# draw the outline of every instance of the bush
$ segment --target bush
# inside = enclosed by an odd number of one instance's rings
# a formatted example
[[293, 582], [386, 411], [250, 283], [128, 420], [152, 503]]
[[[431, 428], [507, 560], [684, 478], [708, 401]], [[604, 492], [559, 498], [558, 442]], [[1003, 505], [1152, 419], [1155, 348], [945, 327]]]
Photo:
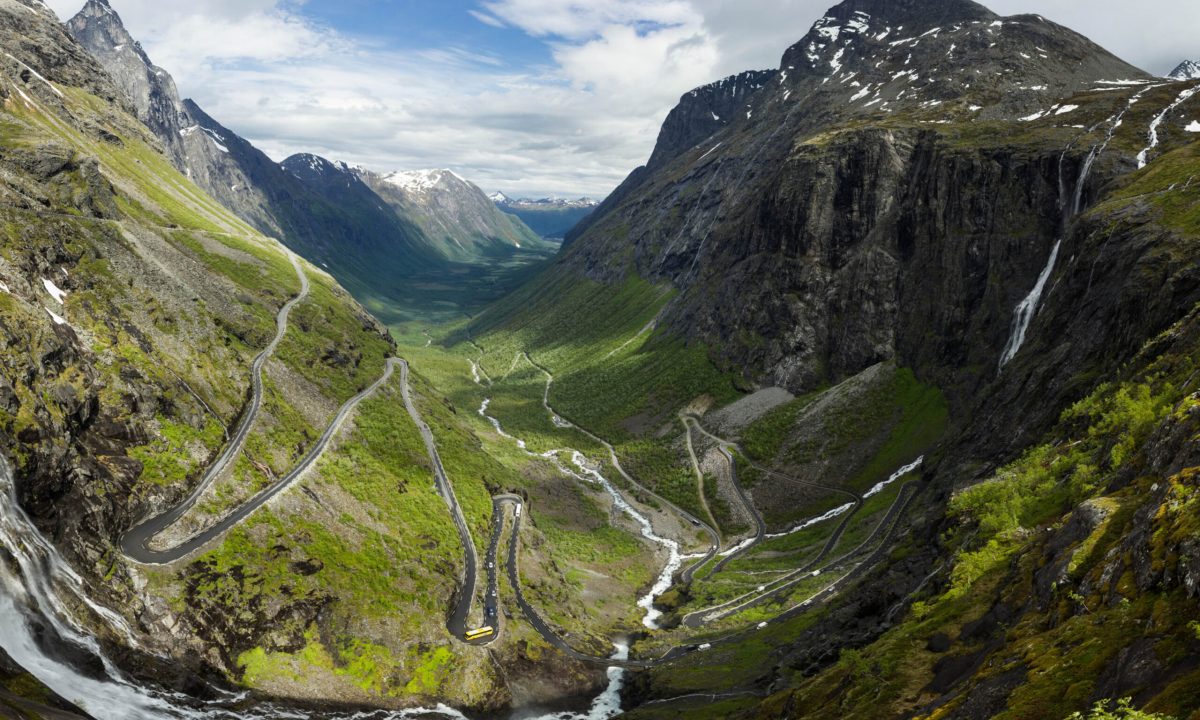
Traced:
[[1066, 720], [1175, 720], [1172, 717], [1138, 710], [1132, 707], [1130, 698], [1124, 698], [1118, 701], [1103, 700], [1096, 703], [1088, 714], [1078, 712], [1073, 714]]

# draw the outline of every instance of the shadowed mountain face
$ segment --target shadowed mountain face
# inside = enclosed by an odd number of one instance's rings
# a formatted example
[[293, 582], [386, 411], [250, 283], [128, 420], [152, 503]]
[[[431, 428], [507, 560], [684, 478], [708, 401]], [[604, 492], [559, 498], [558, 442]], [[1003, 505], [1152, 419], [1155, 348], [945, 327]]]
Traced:
[[[570, 236], [564, 264], [595, 279], [612, 281], [631, 273], [670, 284], [681, 292], [661, 321], [681, 334], [717, 347], [723, 361], [795, 390], [816, 386], [911, 351], [961, 359], [961, 368], [994, 366], [1007, 339], [1010, 310], [1033, 285], [1062, 229], [1062, 206], [1078, 188], [1089, 199], [1106, 176], [1128, 165], [1129, 155], [1106, 154], [1080, 188], [1082, 169], [1092, 145], [1083, 133], [1061, 128], [1062, 141], [1014, 151], [964, 129], [998, 124], [1014, 135], [1074, 94], [1106, 89], [1100, 81], [1146, 79], [1142, 73], [1077, 34], [1034, 15], [1002, 19], [971, 2], [897, 3], [847, 2], [834, 8], [785, 54], [780, 70], [738, 76], [687, 94], [669, 117], [648, 167], [639, 170]], [[991, 379], [986, 369], [975, 378], [944, 378], [952, 383]], [[933, 308], [957, 308], [952, 317]]]
[[[1181, 521], [1161, 494], [1179, 482], [1193, 494], [1192, 452], [1176, 441], [1193, 425], [1168, 409], [1186, 394], [1166, 389], [1188, 382], [1200, 281], [1191, 247], [1197, 235], [1197, 135], [1186, 128], [1200, 117], [1197, 83], [1155, 79], [1081, 36], [1038, 15], [1001, 17], [972, 2], [849, 2], [828, 11], [771, 71], [741, 74], [686, 94], [668, 117], [652, 157], [571, 234], [556, 266], [468, 328], [482, 346], [521, 344], [557, 372], [556, 391], [583, 415], [603, 387], [656, 388], [654, 401], [606, 404], [592, 421], [649, 443], [669, 432], [675, 409], [690, 412], [729, 392], [724, 382], [657, 384], [651, 379], [686, 361], [697, 379], [700, 355], [748, 388], [786, 388], [801, 398], [743, 431], [769, 466], [821, 483], [854, 465], [810, 450], [848, 446], [874, 463], [878, 455], [854, 433], [890, 413], [874, 401], [857, 413], [835, 414], [826, 407], [861, 389], [862, 377], [881, 366], [901, 366], [943, 393], [950, 407], [947, 433], [927, 462], [899, 550], [858, 585], [838, 587], [839, 601], [748, 639], [737, 649], [655, 670], [640, 680], [641, 718], [701, 712], [697, 695], [728, 689], [711, 717], [1064, 717], [1098, 699], [1142, 693], [1165, 711], [1193, 712], [1181, 693], [1185, 676], [1195, 682], [1193, 649], [1161, 664], [1162, 683], [1124, 671], [1131, 639], [1154, 648], [1159, 635], [1132, 629], [1097, 641], [1093, 667], [1073, 663], [1053, 680], [1039, 677], [1061, 622], [1090, 639], [1089, 612], [1118, 603], [1115, 578], [1130, 571], [1127, 598], [1144, 620], [1154, 603], [1185, 594], [1188, 619], [1200, 613], [1192, 583], [1150, 571], [1150, 558], [1183, 550], [1175, 541], [1148, 540], [1138, 518], [1167, 517], [1157, 531]], [[1140, 433], [1129, 415], [1109, 426], [1101, 417], [1129, 391], [1164, 398]], [[757, 478], [765, 511], [780, 512], [781, 482]], [[609, 295], [640, 309], [624, 322], [609, 321]], [[1129, 503], [1126, 515], [1090, 514], [1116, 499]], [[611, 364], [571, 350], [573, 343], [593, 343]], [[802, 556], [786, 545], [754, 568], [777, 568], [772, 559]], [[911, 652], [942, 632], [950, 649]], [[878, 656], [842, 652], [882, 638]], [[1134, 455], [1108, 454], [1121, 437], [1139, 448]], [[798, 591], [770, 606], [776, 612], [807, 599]], [[1058, 449], [1074, 442], [1087, 449], [1061, 463]], [[1061, 690], [1077, 680], [1086, 690], [1064, 702]], [[998, 524], [981, 505], [1019, 516]], [[997, 552], [995, 564], [983, 570], [981, 545]], [[954, 501], [957, 491], [983, 481], [983, 488]], [[1033, 488], [1043, 468], [1055, 481]], [[965, 592], [979, 602], [951, 607]], [[679, 588], [684, 607], [695, 589]], [[925, 451], [909, 443], [906, 460]], [[1101, 475], [1085, 482], [1094, 461]]]

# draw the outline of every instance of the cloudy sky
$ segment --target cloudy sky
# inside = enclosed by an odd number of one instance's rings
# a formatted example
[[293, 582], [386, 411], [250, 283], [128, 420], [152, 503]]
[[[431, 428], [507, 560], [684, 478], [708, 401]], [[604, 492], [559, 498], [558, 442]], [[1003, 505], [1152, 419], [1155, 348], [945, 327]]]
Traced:
[[[784, 50], [799, 39], [834, 0], [109, 0], [156, 63], [173, 73], [181, 92], [278, 160], [301, 150], [379, 170], [450, 167], [485, 188], [515, 195], [604, 196], [649, 155], [661, 122], [681, 94], [694, 87], [743, 70], [776, 67]], [[1157, 0], [1151, 4], [1117, 0], [995, 0], [988, 5], [1000, 13], [1036, 12], [1083, 32], [1134, 64], [1164, 74], [1185, 57], [1200, 57], [1200, 1]], [[72, 16], [83, 0], [45, 0], [63, 19]]]

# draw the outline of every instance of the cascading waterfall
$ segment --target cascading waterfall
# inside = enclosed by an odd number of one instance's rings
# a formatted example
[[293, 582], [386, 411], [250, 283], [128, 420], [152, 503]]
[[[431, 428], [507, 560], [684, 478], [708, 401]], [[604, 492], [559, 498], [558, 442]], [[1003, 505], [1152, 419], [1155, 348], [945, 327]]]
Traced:
[[1200, 91], [1200, 85], [1183, 90], [1171, 104], [1151, 121], [1148, 132], [1148, 146], [1137, 155], [1138, 169], [1145, 168], [1149, 161], [1149, 153], [1158, 147], [1160, 140], [1158, 130], [1169, 114]]
[[1043, 292], [1056, 264], [1062, 241], [1060, 238], [1054, 245], [1049, 259], [1031, 292], [1015, 308], [1011, 335], [999, 362], [1002, 369], [1019, 351], [1025, 340], [1028, 329], [1038, 309]]
[[[70, 610], [65, 598], [78, 602], [136, 646], [131, 632], [119, 616], [88, 598], [81, 579], [39, 531], [18, 504], [10, 465], [0, 456], [0, 648], [20, 666], [61, 697], [100, 720], [411, 720], [424, 719], [469, 720], [463, 713], [444, 705], [397, 711], [370, 711], [354, 713], [310, 712], [264, 704], [244, 708], [245, 696], [225, 693], [225, 700], [207, 702], [139, 683], [122, 673], [107, 657], [96, 640]], [[620, 713], [620, 693], [626, 676], [621, 668], [609, 668], [607, 688], [595, 698], [586, 713], [557, 712], [522, 720], [608, 720]], [[92, 658], [87, 666], [97, 668], [88, 672], [61, 658], [52, 648], [72, 648], [72, 656]], [[627, 659], [628, 647], [617, 644], [614, 659]]]
[[1059, 185], [1059, 206], [1063, 213], [1061, 224], [1060, 237], [1054, 244], [1048, 261], [1032, 290], [1015, 308], [1010, 336], [1001, 356], [998, 370], [1002, 370], [1015, 356], [1024, 343], [1030, 326], [1039, 309], [1042, 296], [1055, 267], [1067, 226], [1071, 220], [1082, 212], [1085, 187], [1095, 163], [1108, 147], [1130, 108], [1138, 102], [1144, 94], [1160, 85], [1153, 85], [1142, 89], [1131, 97], [1124, 108], [1110, 120], [1106, 136], [1102, 142], [1092, 147], [1081, 168], [1070, 206], [1064, 204], [1065, 188], [1062, 170], [1066, 152], [1060, 155], [1058, 171]]

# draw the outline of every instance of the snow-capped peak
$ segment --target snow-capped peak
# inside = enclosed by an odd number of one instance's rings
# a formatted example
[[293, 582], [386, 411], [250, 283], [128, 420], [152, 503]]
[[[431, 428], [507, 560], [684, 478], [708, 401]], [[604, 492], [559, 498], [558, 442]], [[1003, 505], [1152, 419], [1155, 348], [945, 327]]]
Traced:
[[510, 198], [502, 192], [496, 192], [489, 195], [488, 197], [493, 203], [500, 204], [505, 204], [510, 202]]
[[1189, 60], [1185, 60], [1170, 73], [1168, 77], [1179, 80], [1189, 80], [1200, 79], [1200, 62]]
[[465, 183], [465, 180], [452, 171], [444, 169], [433, 169], [429, 170], [401, 171], [388, 174], [383, 177], [384, 182], [397, 187], [406, 192], [413, 193], [424, 193], [437, 187], [448, 178], [454, 178]]

